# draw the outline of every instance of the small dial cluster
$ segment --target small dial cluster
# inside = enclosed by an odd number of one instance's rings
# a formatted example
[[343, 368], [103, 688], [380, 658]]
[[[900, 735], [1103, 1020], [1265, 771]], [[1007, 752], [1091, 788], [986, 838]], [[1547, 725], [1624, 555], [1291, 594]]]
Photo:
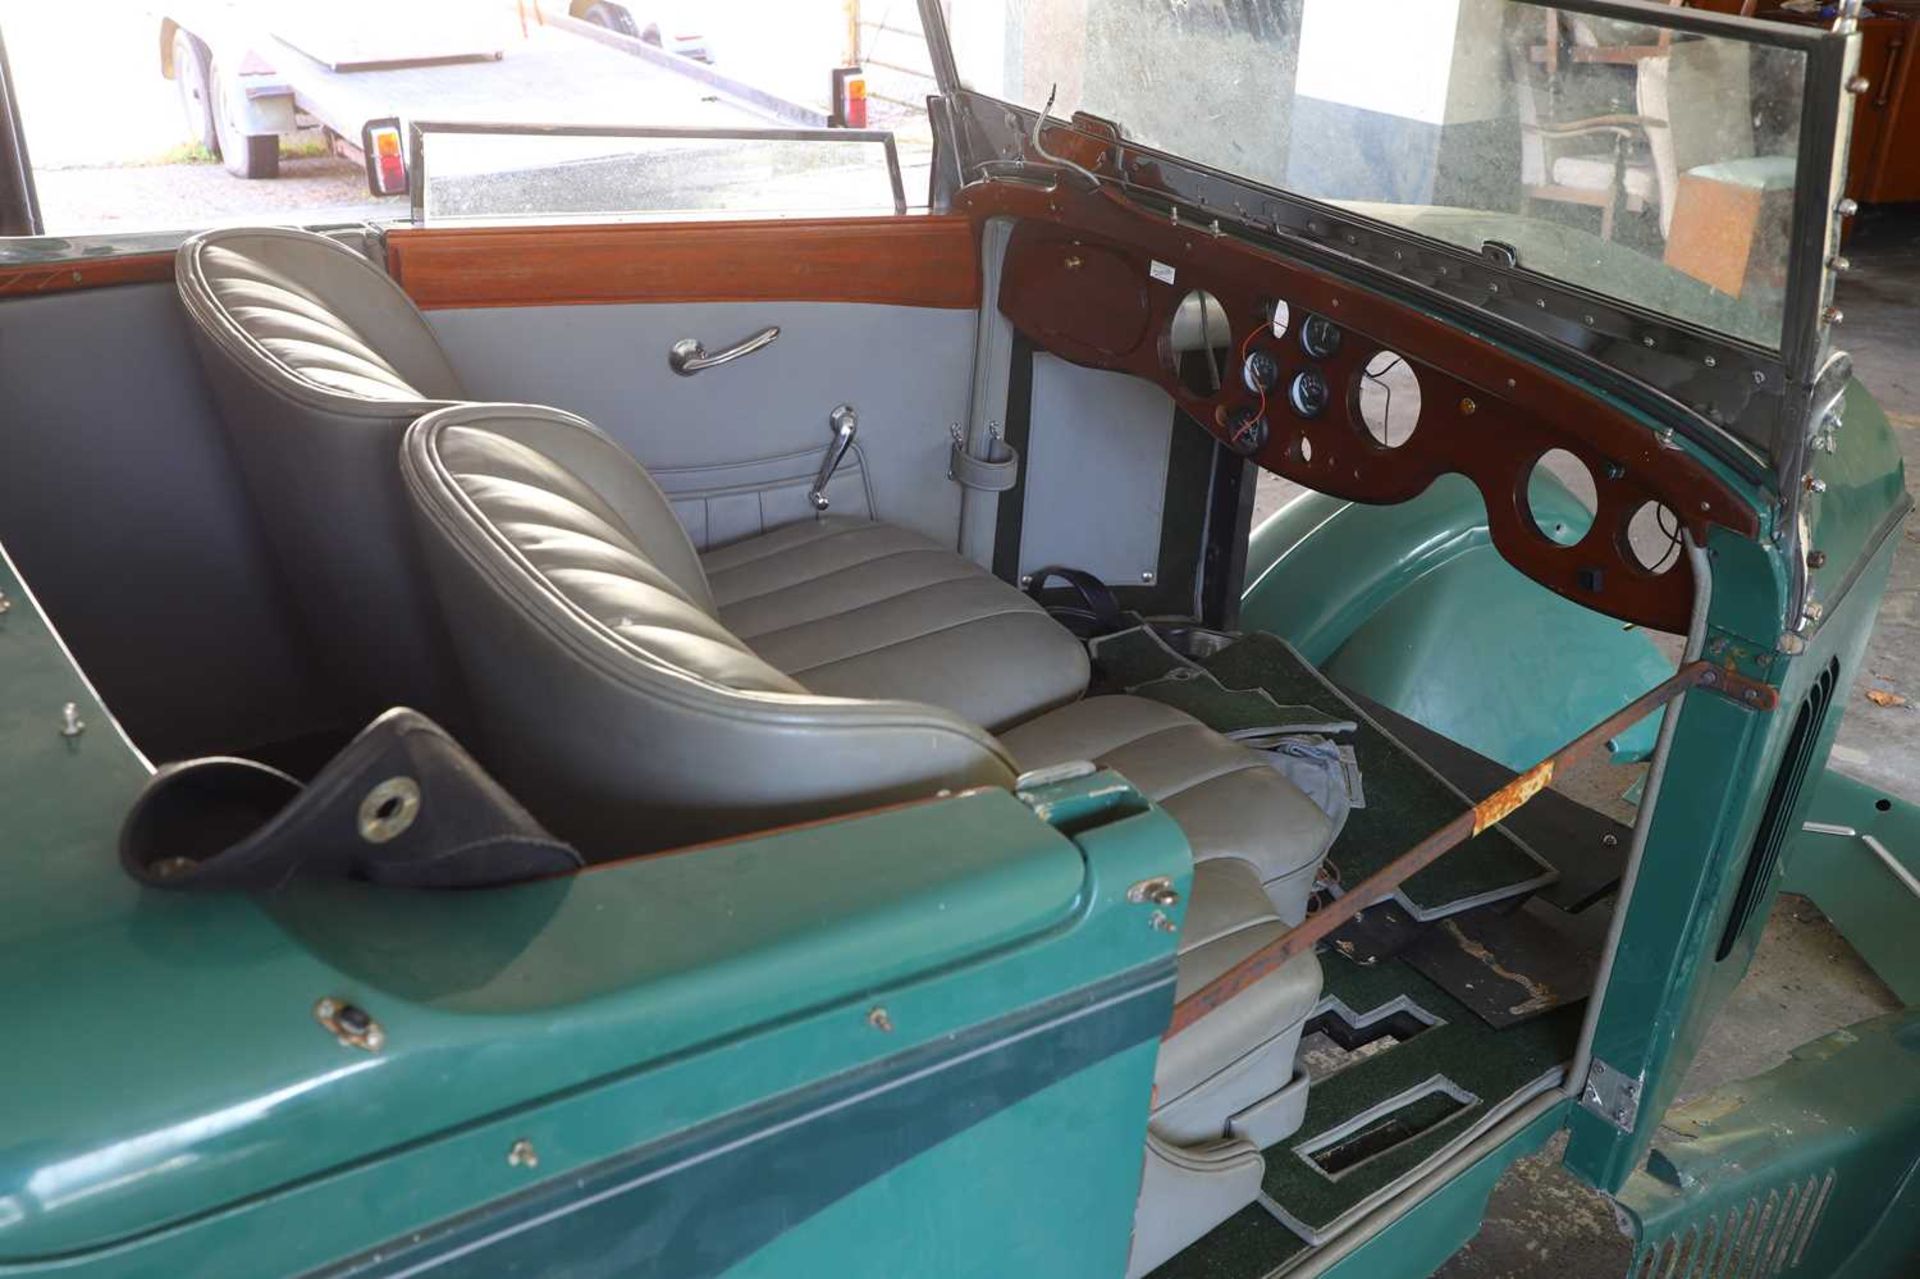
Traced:
[[[1295, 413], [1304, 418], [1314, 418], [1323, 413], [1331, 403], [1332, 393], [1324, 373], [1317, 367], [1309, 367], [1296, 374], [1288, 389], [1288, 400]], [[1329, 358], [1337, 352], [1341, 341], [1341, 331], [1325, 317], [1315, 314], [1308, 316], [1299, 329], [1299, 342], [1302, 350], [1310, 359], [1321, 360]]]

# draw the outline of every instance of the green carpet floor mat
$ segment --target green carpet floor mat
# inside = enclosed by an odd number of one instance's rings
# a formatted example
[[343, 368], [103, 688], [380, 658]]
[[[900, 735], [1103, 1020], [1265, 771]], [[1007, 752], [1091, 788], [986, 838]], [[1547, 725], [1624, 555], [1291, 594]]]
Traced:
[[[1431, 1158], [1513, 1094], [1558, 1071], [1571, 1056], [1578, 1040], [1583, 1005], [1572, 1004], [1516, 1026], [1495, 1030], [1408, 965], [1394, 959], [1366, 968], [1325, 954], [1323, 994], [1303, 1042], [1303, 1053], [1343, 1053], [1347, 1064], [1312, 1082], [1301, 1128], [1267, 1151], [1262, 1205], [1312, 1243], [1340, 1228], [1369, 1198]], [[1385, 1029], [1399, 1042], [1383, 1049], [1375, 1029]]]
[[1510, 1029], [1495, 1030], [1407, 965], [1394, 959], [1364, 968], [1322, 951], [1326, 986], [1302, 1042], [1302, 1064], [1314, 1075], [1301, 1128], [1265, 1151], [1266, 1169], [1261, 1198], [1155, 1270], [1153, 1279], [1259, 1279], [1306, 1247], [1329, 1238], [1371, 1207], [1370, 1199], [1433, 1159], [1517, 1093], [1559, 1073], [1577, 1045], [1583, 1005], [1575, 1004]]
[[[1105, 677], [1137, 694], [1167, 701], [1220, 731], [1243, 733], [1279, 716], [1278, 728], [1328, 733], [1300, 725], [1356, 725], [1352, 732], [1327, 734], [1353, 746], [1365, 794], [1365, 808], [1355, 808], [1328, 855], [1344, 885], [1356, 884], [1469, 807], [1472, 801], [1356, 706], [1280, 638], [1262, 632], [1245, 636], [1197, 663], [1176, 654], [1145, 627], [1094, 640], [1089, 649]], [[1553, 883], [1559, 873], [1543, 858], [1498, 826], [1459, 846], [1403, 883], [1394, 898], [1417, 922], [1428, 922], [1491, 902], [1525, 894]], [[1181, 670], [1200, 672], [1211, 679], [1167, 677]]]

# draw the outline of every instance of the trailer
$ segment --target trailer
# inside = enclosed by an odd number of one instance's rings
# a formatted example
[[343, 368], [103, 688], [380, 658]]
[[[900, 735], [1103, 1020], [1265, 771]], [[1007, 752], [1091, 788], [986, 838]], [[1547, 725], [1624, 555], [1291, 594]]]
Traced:
[[[172, 0], [155, 11], [162, 75], [177, 83], [189, 140], [220, 158], [230, 173], [253, 180], [277, 176], [282, 137], [318, 126], [335, 152], [362, 162], [370, 122], [426, 119], [508, 124], [534, 116], [557, 125], [632, 123], [685, 128], [764, 126], [826, 127], [826, 115], [732, 79], [707, 65], [711, 50], [702, 38], [677, 34], [654, 36], [621, 5], [575, 3], [566, 7], [448, 0], [402, 5], [355, 0], [325, 4], [304, 0], [251, 5], [225, 0]], [[369, 183], [376, 194], [390, 194], [370, 168]]]

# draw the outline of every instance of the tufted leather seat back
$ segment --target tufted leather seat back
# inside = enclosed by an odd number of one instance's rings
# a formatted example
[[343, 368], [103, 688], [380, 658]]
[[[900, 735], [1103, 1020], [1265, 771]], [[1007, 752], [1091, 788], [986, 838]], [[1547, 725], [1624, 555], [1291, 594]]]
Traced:
[[469, 686], [483, 760], [539, 818], [593, 858], [626, 855], [929, 794], [942, 787], [1012, 784], [1016, 765], [993, 736], [949, 711], [915, 702], [822, 697], [764, 661], [719, 622], [698, 557], [664, 497], [630, 455], [584, 420], [552, 408], [468, 404], [428, 413], [407, 432], [400, 469], [417, 521], [428, 572]]
[[458, 721], [445, 643], [426, 595], [393, 462], [406, 427], [421, 414], [462, 397], [459, 380], [421, 313], [389, 277], [355, 250], [329, 237], [292, 229], [237, 228], [206, 232], [187, 241], [178, 252], [176, 280], [222, 419], [314, 656], [332, 676], [344, 719], [358, 719], [402, 703]]

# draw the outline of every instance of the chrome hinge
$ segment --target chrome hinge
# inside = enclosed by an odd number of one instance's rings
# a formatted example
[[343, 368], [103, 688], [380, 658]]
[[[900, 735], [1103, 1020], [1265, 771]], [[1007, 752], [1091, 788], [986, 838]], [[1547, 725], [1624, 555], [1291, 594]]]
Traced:
[[1597, 1115], [1621, 1132], [1630, 1133], [1635, 1129], [1643, 1085], [1641, 1077], [1629, 1076], [1596, 1057], [1592, 1061], [1581, 1093], [1580, 1106]]

